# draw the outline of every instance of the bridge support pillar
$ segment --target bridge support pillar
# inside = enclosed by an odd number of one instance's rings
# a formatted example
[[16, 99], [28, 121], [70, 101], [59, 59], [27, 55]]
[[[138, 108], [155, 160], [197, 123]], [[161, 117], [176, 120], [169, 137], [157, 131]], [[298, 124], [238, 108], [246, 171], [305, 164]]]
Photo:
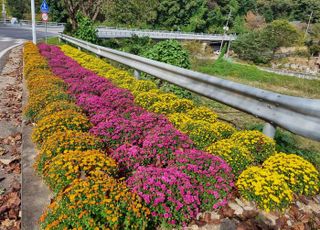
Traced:
[[270, 123], [266, 123], [263, 129], [263, 133], [267, 136], [272, 137], [270, 138], [274, 138], [276, 130], [276, 126], [275, 125]]
[[137, 70], [134, 70], [134, 76], [136, 79], [140, 79], [141, 77], [141, 72]]

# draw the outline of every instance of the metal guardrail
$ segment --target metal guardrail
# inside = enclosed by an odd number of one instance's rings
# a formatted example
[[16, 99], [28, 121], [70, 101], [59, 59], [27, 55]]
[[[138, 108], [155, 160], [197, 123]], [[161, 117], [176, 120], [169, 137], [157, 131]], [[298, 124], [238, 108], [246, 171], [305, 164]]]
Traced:
[[[30, 27], [32, 26], [32, 22], [29, 20], [21, 20], [18, 22], [13, 24], [12, 25], [10, 20], [6, 20], [5, 23], [2, 19], [0, 22], [0, 24], [1, 24], [9, 26], [17, 26], [26, 27]], [[64, 28], [65, 24], [66, 23], [49, 22], [47, 22], [47, 27], [53, 27]], [[36, 21], [36, 26], [41, 27], [45, 27], [45, 23], [41, 21]]]
[[284, 95], [265, 90], [260, 89], [237, 83], [209, 75], [181, 68], [171, 65], [123, 52], [100, 46], [78, 39], [66, 35], [60, 34], [60, 39], [98, 55], [126, 65], [136, 70], [135, 72], [140, 71], [144, 72], [209, 98], [220, 102], [264, 120], [268, 122], [265, 127], [264, 133], [273, 138], [276, 126], [281, 127], [294, 133], [315, 140], [320, 141], [320, 99], [308, 99]]
[[98, 27], [98, 38], [123, 38], [132, 37], [134, 34], [140, 37], [147, 36], [154, 39], [166, 39], [189, 40], [212, 41], [232, 41], [236, 39], [236, 35], [209, 34], [199, 33], [182, 32], [166, 31], [139, 30], [135, 29], [111, 28], [113, 27]]

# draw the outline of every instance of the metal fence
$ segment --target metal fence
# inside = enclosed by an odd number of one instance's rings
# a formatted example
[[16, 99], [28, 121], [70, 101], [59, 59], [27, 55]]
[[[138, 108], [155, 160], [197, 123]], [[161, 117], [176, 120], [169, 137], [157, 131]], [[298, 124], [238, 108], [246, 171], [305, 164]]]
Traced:
[[116, 28], [108, 27], [98, 27], [98, 37], [103, 38], [124, 38], [131, 37], [134, 35], [141, 37], [147, 36], [154, 39], [167, 39], [188, 40], [211, 41], [232, 41], [236, 39], [236, 35], [211, 34], [199, 33], [183, 32], [169, 31], [165, 31], [145, 30]]
[[265, 90], [260, 89], [237, 83], [209, 75], [181, 68], [127, 53], [103, 47], [65, 35], [59, 34], [61, 39], [79, 48], [82, 48], [98, 55], [128, 66], [138, 71], [144, 72], [209, 98], [220, 102], [264, 120], [267, 122], [263, 132], [267, 135], [273, 137], [276, 125], [294, 133], [315, 140], [320, 141], [320, 99], [309, 99], [284, 95]]

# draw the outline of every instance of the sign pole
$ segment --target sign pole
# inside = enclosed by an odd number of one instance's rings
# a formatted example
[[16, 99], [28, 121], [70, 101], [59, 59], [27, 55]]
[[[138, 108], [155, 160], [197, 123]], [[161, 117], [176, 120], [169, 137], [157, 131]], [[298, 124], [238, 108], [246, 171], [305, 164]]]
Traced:
[[33, 43], [36, 44], [36, 28], [35, 13], [35, 1], [33, 0], [31, 0], [31, 10], [32, 26], [32, 31]]
[[46, 43], [48, 43], [47, 38], [47, 22], [45, 22], [45, 39]]

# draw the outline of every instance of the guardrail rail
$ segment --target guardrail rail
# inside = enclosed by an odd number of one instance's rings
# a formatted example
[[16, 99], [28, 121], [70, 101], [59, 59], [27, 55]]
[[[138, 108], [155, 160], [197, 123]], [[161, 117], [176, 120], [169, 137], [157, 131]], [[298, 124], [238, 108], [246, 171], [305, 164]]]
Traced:
[[270, 137], [274, 137], [276, 127], [278, 126], [297, 134], [315, 140], [320, 141], [320, 99], [311, 99], [289, 96], [260, 89], [201, 73], [181, 68], [135, 55], [100, 46], [66, 35], [60, 34], [59, 38], [79, 48], [84, 49], [102, 57], [112, 60], [130, 67], [135, 70], [135, 75], [139, 75], [138, 71], [144, 72], [209, 98], [215, 100], [252, 115], [266, 121], [267, 123], [264, 128], [264, 133]]
[[236, 39], [236, 35], [220, 34], [216, 34], [194, 33], [189, 32], [167, 31], [157, 31], [149, 30], [127, 29], [119, 28], [105, 27], [98, 27], [98, 38], [124, 38], [131, 37], [134, 35], [141, 37], [147, 36], [154, 39], [167, 39], [188, 40], [211, 41], [233, 41]]

